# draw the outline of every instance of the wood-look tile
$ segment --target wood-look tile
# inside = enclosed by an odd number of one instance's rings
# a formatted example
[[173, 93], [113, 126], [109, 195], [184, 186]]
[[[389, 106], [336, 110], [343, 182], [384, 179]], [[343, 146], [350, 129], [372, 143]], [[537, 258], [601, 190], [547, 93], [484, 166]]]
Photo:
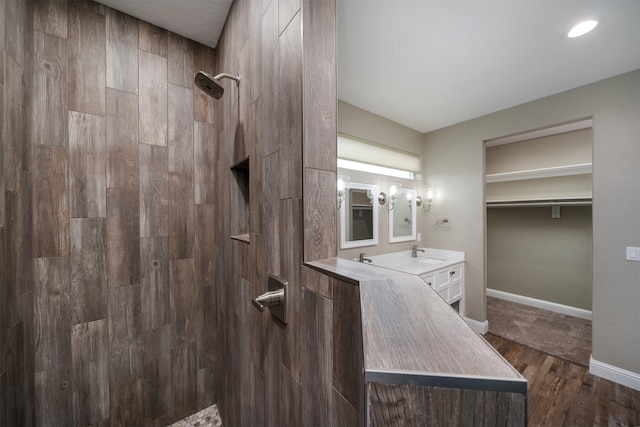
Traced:
[[262, 136], [262, 155], [266, 157], [280, 148], [280, 116], [281, 112], [280, 99], [278, 95], [280, 78], [279, 72], [278, 31], [278, 2], [272, 2], [265, 12], [262, 18], [262, 95], [258, 102], [262, 102], [262, 124], [261, 128]]
[[169, 175], [169, 254], [171, 260], [189, 258], [193, 257], [194, 246], [195, 242], [195, 207], [192, 175], [170, 172]]
[[139, 219], [138, 192], [134, 190], [114, 189], [107, 189], [107, 248], [106, 257], [107, 261], [108, 283], [109, 288], [124, 286], [136, 285], [140, 283]]
[[197, 370], [197, 407], [198, 411], [209, 407], [217, 402], [215, 391], [215, 372], [213, 366]]
[[[32, 96], [28, 103], [28, 116], [27, 137], [31, 145], [41, 144], [67, 147], [67, 112], [68, 108], [67, 99], [67, 58], [66, 43], [64, 39], [41, 32], [36, 31], [34, 37], [33, 74], [31, 81]], [[39, 4], [52, 4], [36, 2]]]
[[[210, 124], [214, 123], [215, 117], [215, 106], [216, 100], [201, 90], [196, 88], [194, 84], [194, 120]], [[194, 43], [194, 51], [193, 55], [194, 67], [194, 74], [201, 70], [212, 74], [215, 61], [215, 50], [198, 43]]]
[[216, 232], [215, 209], [214, 205], [203, 205], [195, 204], [195, 211], [196, 216], [195, 223], [195, 257], [197, 280], [199, 286], [215, 286], [216, 254]]
[[36, 425], [72, 425], [71, 390], [71, 375], [69, 365], [57, 367], [35, 372], [35, 419]]
[[109, 387], [118, 387], [136, 380], [142, 377], [141, 334], [141, 285], [125, 286], [109, 289], [109, 296], [109, 383]]
[[304, 196], [304, 260], [311, 260], [324, 259], [336, 256], [337, 252], [337, 215], [337, 207], [335, 202], [336, 186], [335, 180], [336, 176], [334, 172], [309, 168], [305, 168]]
[[6, 244], [4, 249], [3, 270], [5, 283], [4, 294], [5, 310], [1, 315], [3, 316], [5, 328], [2, 332], [19, 322], [21, 317], [20, 312], [23, 285], [24, 281], [24, 267], [23, 246], [25, 242], [23, 240], [23, 230], [25, 226], [23, 219], [23, 206], [21, 194], [7, 191], [2, 195], [6, 200]]
[[138, 20], [133, 17], [109, 8], [106, 14], [106, 86], [110, 88], [118, 89], [134, 93], [138, 93]]
[[170, 310], [169, 269], [168, 246], [168, 237], [142, 237], [140, 242], [141, 260], [141, 278], [142, 330], [156, 329], [169, 324]]
[[68, 10], [68, 23], [67, 43], [68, 65], [68, 102], [70, 110], [99, 115], [104, 115], [105, 109], [105, 75], [106, 39], [105, 16], [91, 11], [71, 1]]
[[139, 143], [164, 146], [167, 146], [167, 115], [168, 111], [167, 106], [167, 58], [153, 54], [143, 50], [139, 50]]
[[110, 188], [120, 188], [137, 189], [139, 172], [138, 163], [138, 97], [134, 94], [107, 88], [106, 94], [106, 186]]
[[190, 344], [172, 349], [171, 354], [172, 388], [172, 401], [174, 416], [175, 419], [180, 419], [197, 412], [197, 379], [196, 356], [195, 344]]
[[34, 2], [34, 30], [43, 32], [62, 38], [67, 38], [67, 0], [42, 0], [42, 1]]
[[18, 0], [5, 0], [3, 4], [5, 8], [5, 46], [6, 54], [17, 62], [18, 64], [23, 65], [23, 61], [25, 41], [25, 26], [26, 2]]
[[302, 328], [304, 332], [302, 336], [302, 360], [304, 360], [301, 371], [302, 397], [302, 419], [312, 425], [330, 425], [332, 418], [332, 374], [333, 370], [332, 363], [332, 350], [333, 338], [332, 323], [333, 315], [331, 301], [315, 293], [305, 289], [302, 296]]
[[385, 426], [398, 420], [407, 425], [524, 425], [524, 411], [523, 396], [516, 393], [505, 393], [476, 390], [453, 389], [410, 385], [397, 385], [369, 383], [370, 425], [375, 426]]
[[280, 176], [280, 198], [302, 197], [303, 170], [302, 157], [302, 59], [300, 53], [302, 49], [302, 44], [300, 26], [301, 17], [297, 14], [293, 21], [281, 35], [279, 39], [279, 66], [278, 97], [282, 110], [279, 116], [280, 162], [281, 169]]
[[169, 164], [169, 172], [178, 172], [186, 174], [193, 174], [194, 166], [194, 134], [193, 111], [193, 90], [173, 84], [168, 84], [168, 103], [169, 107], [168, 126]]
[[[308, 418], [304, 418], [302, 411], [303, 401], [303, 391], [301, 386], [290, 374], [285, 367], [281, 367], [279, 379], [282, 396], [286, 396], [286, 398], [281, 397], [271, 403], [274, 404], [277, 402], [277, 407], [279, 410], [279, 425], [292, 427], [304, 425], [320, 425], [318, 424], [312, 424], [312, 420]], [[309, 404], [315, 404], [320, 402], [309, 402]]]
[[35, 286], [34, 309], [35, 317], [34, 322], [36, 338], [34, 353], [35, 361], [35, 370], [39, 371], [69, 364], [72, 356], [71, 329], [70, 285], [68, 280], [69, 276], [69, 257], [51, 257], [49, 258], [39, 258], [34, 261], [35, 279]]
[[[5, 183], [5, 189], [15, 191], [20, 191], [20, 172], [22, 169], [22, 155], [24, 140], [23, 117], [23, 99], [22, 76], [22, 68], [10, 55], [5, 55], [5, 81], [3, 101], [4, 118], [3, 123], [4, 158], [3, 171]], [[7, 8], [11, 3], [6, 3]]]
[[358, 410], [351, 405], [341, 394], [334, 389], [332, 392], [332, 419], [330, 424], [334, 426], [350, 426], [365, 425], [364, 422], [360, 423], [361, 418]]
[[[8, 264], [5, 247], [6, 247], [5, 228], [0, 226], [0, 266], [3, 266], [0, 269], [0, 350], [0, 375], [6, 372], [6, 368], [7, 364], [6, 359], [6, 337], [5, 333], [8, 328], [9, 299], [7, 295], [7, 283], [6, 268]], [[4, 199], [4, 192], [0, 195], [0, 199]]]
[[[0, 56], [0, 86], [5, 84], [4, 78], [4, 74], [5, 54], [4, 56], [5, 48], [5, 7], [0, 7], [0, 52], [3, 52]], [[2, 116], [0, 116], [0, 123], [2, 123]]]
[[281, 270], [280, 265], [280, 220], [279, 173], [280, 166], [279, 159], [279, 153], [277, 152], [264, 158], [263, 163], [263, 187], [260, 194], [265, 195], [263, 202], [264, 233], [266, 236], [267, 268], [269, 272], [279, 275]]
[[201, 369], [214, 366], [215, 360], [215, 346], [216, 338], [214, 332], [216, 327], [215, 320], [215, 314], [213, 310], [215, 303], [213, 288], [210, 286], [199, 287], [197, 294], [197, 298], [196, 339], [197, 361], [197, 368]]
[[143, 421], [144, 417], [143, 413], [142, 396], [142, 378], [119, 386], [110, 388], [110, 409], [109, 426], [122, 426], [143, 425]]
[[22, 363], [24, 367], [24, 374], [22, 377], [22, 386], [25, 391], [23, 400], [25, 409], [24, 425], [35, 425], [35, 416], [33, 408], [35, 407], [35, 362], [33, 357], [35, 345], [34, 308], [34, 291], [31, 290], [22, 296], [22, 322], [23, 327], [22, 335], [24, 351], [24, 357]]
[[138, 23], [139, 48], [159, 56], [168, 57], [168, 30], [156, 26], [145, 21], [139, 20]]
[[104, 217], [106, 213], [106, 133], [104, 117], [73, 111], [69, 111], [69, 191], [70, 195], [69, 206], [71, 217]]
[[143, 404], [145, 420], [148, 422], [152, 420], [157, 419], [169, 413], [171, 406], [171, 387], [172, 383], [171, 362], [171, 327], [169, 325], [159, 328], [142, 332], [143, 377]]
[[172, 348], [188, 345], [195, 344], [196, 337], [197, 299], [197, 290], [195, 278], [195, 268], [193, 259], [170, 260], [170, 276], [169, 280], [171, 296], [170, 320], [172, 335]]
[[221, 203], [215, 190], [216, 174], [216, 160], [218, 149], [216, 132], [213, 124], [198, 121], [194, 121], [194, 167], [195, 189], [195, 203], [200, 204], [212, 204]]
[[195, 75], [194, 70], [193, 45], [193, 41], [169, 31], [168, 42], [168, 82], [177, 85], [187, 88], [192, 88]]
[[25, 397], [25, 386], [23, 381], [25, 374], [25, 356], [23, 329], [23, 322], [18, 322], [6, 331], [7, 353], [7, 368], [5, 377], [6, 381], [2, 386], [4, 387], [3, 402], [6, 407], [4, 417], [7, 425], [25, 425], [26, 420], [24, 403]]
[[72, 362], [73, 381], [72, 390], [73, 425], [86, 425], [98, 423], [109, 418], [109, 342], [108, 321], [104, 319], [90, 322], [74, 325], [71, 332]]
[[69, 211], [68, 200], [69, 194], [67, 186], [68, 154], [67, 149], [42, 145], [35, 147], [35, 165], [33, 191], [33, 242], [34, 258], [45, 257], [66, 256], [69, 252]]
[[[279, 16], [278, 20], [279, 24], [279, 32], [282, 33], [290, 24], [293, 17], [300, 11], [301, 5], [301, 0], [279, 0], [278, 2]], [[292, 24], [292, 26], [296, 26]]]
[[333, 316], [332, 320], [333, 340], [333, 387], [356, 409], [361, 409], [360, 394], [360, 387], [364, 382], [363, 373], [362, 331], [360, 311], [359, 287], [354, 285], [333, 279], [331, 279], [333, 291]]
[[249, 186], [249, 230], [253, 233], [264, 233], [263, 201], [268, 195], [262, 193], [264, 177], [263, 164], [261, 157], [262, 150], [259, 126], [262, 124], [262, 102], [256, 102], [251, 105], [250, 110], [250, 116], [248, 120], [248, 128], [249, 154], [249, 158], [252, 159]]
[[328, 1], [303, 0], [303, 35], [304, 55], [303, 62], [304, 66], [303, 77], [304, 86], [303, 91], [303, 139], [304, 167], [336, 171], [337, 104], [336, 100], [337, 86], [336, 62], [326, 58], [336, 58], [336, 2]]
[[[3, 170], [0, 174], [0, 228], [5, 228], [5, 176], [4, 172], [5, 168], [4, 161], [4, 148], [5, 144], [3, 138], [3, 144], [0, 150], [0, 166], [2, 166]], [[0, 135], [3, 135], [4, 121], [4, 88], [0, 86]], [[2, 58], [5, 55], [0, 55]], [[0, 27], [0, 32], [2, 29]]]
[[70, 267], [72, 324], [82, 323], [107, 318], [107, 283], [106, 252], [106, 227], [104, 218], [70, 218]]
[[168, 171], [168, 148], [149, 145], [139, 144], [139, 163], [140, 173], [139, 177], [140, 199], [140, 235], [146, 237], [155, 236], [169, 236], [169, 194]]

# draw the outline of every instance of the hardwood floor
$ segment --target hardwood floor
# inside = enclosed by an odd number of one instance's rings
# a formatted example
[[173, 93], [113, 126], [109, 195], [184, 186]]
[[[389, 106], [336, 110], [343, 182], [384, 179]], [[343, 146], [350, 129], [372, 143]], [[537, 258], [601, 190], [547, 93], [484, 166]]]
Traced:
[[617, 384], [590, 374], [587, 368], [518, 343], [489, 333], [484, 338], [495, 348], [529, 381], [528, 392], [528, 418], [529, 426], [640, 426], [640, 392]]

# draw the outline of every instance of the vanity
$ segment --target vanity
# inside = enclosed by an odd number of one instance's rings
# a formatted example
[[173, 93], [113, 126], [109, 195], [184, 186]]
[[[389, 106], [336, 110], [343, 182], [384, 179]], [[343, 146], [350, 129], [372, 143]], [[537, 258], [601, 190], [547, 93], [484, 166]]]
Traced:
[[460, 314], [464, 316], [464, 305], [462, 300], [464, 293], [464, 268], [465, 256], [464, 252], [454, 251], [432, 248], [423, 248], [413, 247], [415, 249], [368, 257], [372, 265], [406, 273], [417, 275], [446, 302], [454, 307]]

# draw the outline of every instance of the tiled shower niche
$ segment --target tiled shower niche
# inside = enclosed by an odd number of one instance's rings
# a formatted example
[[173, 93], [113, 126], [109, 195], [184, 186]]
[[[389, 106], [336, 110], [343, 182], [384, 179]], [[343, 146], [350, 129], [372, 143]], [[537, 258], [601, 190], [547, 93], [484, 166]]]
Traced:
[[248, 157], [231, 166], [232, 179], [231, 180], [231, 238], [249, 243], [249, 232], [250, 192], [249, 188], [250, 178], [250, 162]]

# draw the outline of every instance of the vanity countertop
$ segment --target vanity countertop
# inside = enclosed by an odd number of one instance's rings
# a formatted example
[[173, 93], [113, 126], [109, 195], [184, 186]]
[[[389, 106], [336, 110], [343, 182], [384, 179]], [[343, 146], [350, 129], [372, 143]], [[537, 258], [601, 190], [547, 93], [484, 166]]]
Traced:
[[340, 258], [331, 258], [325, 260], [310, 262], [306, 265], [328, 275], [359, 286], [362, 323], [365, 381], [392, 384], [414, 384], [418, 385], [522, 393], [526, 395], [527, 383], [524, 378], [429, 287], [417, 276]]
[[367, 257], [372, 260], [371, 264], [390, 269], [416, 275], [424, 274], [466, 261], [464, 252], [454, 251], [432, 248], [423, 247], [418, 249], [417, 257], [411, 257], [411, 250], [402, 251]]

